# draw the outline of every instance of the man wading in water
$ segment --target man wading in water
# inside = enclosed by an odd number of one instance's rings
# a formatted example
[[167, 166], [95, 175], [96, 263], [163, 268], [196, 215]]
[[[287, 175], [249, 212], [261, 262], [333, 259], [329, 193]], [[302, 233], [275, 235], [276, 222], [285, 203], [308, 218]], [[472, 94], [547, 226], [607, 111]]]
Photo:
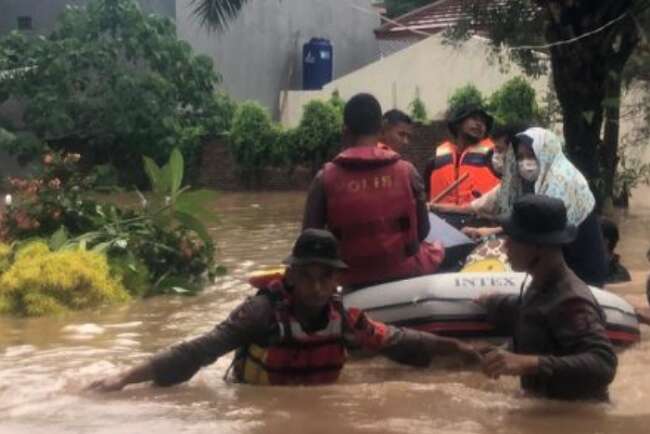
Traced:
[[499, 350], [488, 353], [483, 360], [483, 369], [486, 375], [496, 379], [501, 375], [521, 376], [521, 385], [525, 391], [547, 398], [572, 400], [583, 399], [608, 400], [608, 386], [616, 374], [617, 358], [605, 333], [604, 315], [586, 284], [569, 269], [563, 257], [562, 245], [572, 242], [577, 232], [576, 227], [567, 224], [566, 208], [561, 200], [540, 195], [526, 195], [516, 201], [511, 215], [500, 220], [507, 238], [506, 248], [513, 270], [528, 272], [532, 277], [532, 283], [522, 295], [490, 295], [479, 298], [478, 302], [486, 307], [490, 321], [507, 333], [514, 335], [514, 352]]
[[103, 391], [118, 391], [129, 384], [151, 381], [160, 386], [169, 386], [189, 380], [199, 369], [212, 363], [230, 351], [237, 350], [232, 367], [235, 381], [253, 384], [276, 385], [312, 385], [332, 383], [337, 380], [346, 358], [346, 347], [353, 346], [380, 353], [405, 363], [421, 366], [428, 365], [434, 355], [457, 354], [475, 360], [481, 358], [473, 347], [457, 340], [390, 326], [371, 320], [357, 309], [345, 309], [336, 293], [342, 272], [348, 266], [340, 259], [337, 240], [326, 230], [308, 229], [303, 232], [295, 243], [292, 254], [284, 261], [288, 266], [285, 278], [271, 283], [257, 295], [244, 302], [225, 320], [208, 333], [154, 355], [150, 360], [116, 375], [92, 383], [88, 388]]

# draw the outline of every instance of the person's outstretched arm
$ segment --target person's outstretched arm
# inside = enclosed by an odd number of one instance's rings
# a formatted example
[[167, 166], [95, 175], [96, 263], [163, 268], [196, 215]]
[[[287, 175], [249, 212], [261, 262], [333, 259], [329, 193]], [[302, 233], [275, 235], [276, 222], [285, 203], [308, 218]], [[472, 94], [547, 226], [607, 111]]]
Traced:
[[428, 366], [435, 356], [456, 354], [478, 362], [481, 358], [480, 353], [481, 349], [456, 339], [443, 337], [429, 333], [398, 327], [391, 326], [368, 318], [366, 314], [357, 309], [347, 309], [347, 324], [346, 339], [351, 345], [360, 347], [367, 351], [379, 353], [397, 362], [415, 366]]
[[263, 296], [256, 296], [246, 301], [231, 313], [229, 317], [209, 332], [191, 340], [183, 342], [156, 354], [150, 359], [136, 366], [109, 377], [95, 381], [88, 386], [89, 390], [106, 391], [118, 391], [130, 384], [152, 381], [158, 386], [169, 386], [187, 381], [191, 378], [203, 367], [215, 362], [218, 357], [261, 338], [266, 332], [272, 316], [272, 310], [268, 298]]

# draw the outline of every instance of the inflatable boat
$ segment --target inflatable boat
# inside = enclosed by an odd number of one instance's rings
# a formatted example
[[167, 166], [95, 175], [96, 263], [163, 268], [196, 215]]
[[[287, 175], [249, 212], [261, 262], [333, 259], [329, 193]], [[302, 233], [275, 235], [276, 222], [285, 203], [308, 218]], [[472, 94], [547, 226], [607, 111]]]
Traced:
[[[482, 294], [494, 293], [519, 295], [526, 274], [511, 272], [469, 273], [465, 272], [430, 275], [397, 281], [364, 288], [344, 296], [344, 306], [363, 309], [371, 318], [387, 323], [454, 337], [467, 338], [507, 337], [498, 335], [495, 329], [487, 322], [485, 309], [473, 301]], [[605, 313], [607, 333], [613, 343], [620, 346], [629, 346], [639, 341], [640, 337], [639, 325], [633, 307], [622, 298], [612, 293], [595, 288], [591, 288], [593, 294]]]
[[[503, 240], [488, 240], [478, 245], [436, 215], [429, 214], [431, 231], [426, 240], [439, 240], [446, 248], [446, 260], [441, 266], [442, 270], [461, 270], [457, 272], [442, 273], [390, 282], [367, 287], [345, 295], [343, 304], [347, 307], [356, 307], [366, 311], [371, 318], [387, 323], [459, 338], [504, 338], [488, 323], [484, 308], [474, 302], [479, 295], [489, 293], [514, 294], [519, 295], [526, 274], [512, 272], [503, 249]], [[605, 312], [607, 333], [612, 343], [624, 347], [640, 341], [639, 324], [633, 307], [622, 298], [612, 293], [595, 288], [591, 288], [596, 299]], [[283, 277], [284, 267], [261, 271], [250, 276], [249, 283], [258, 288], [264, 287], [269, 281]]]

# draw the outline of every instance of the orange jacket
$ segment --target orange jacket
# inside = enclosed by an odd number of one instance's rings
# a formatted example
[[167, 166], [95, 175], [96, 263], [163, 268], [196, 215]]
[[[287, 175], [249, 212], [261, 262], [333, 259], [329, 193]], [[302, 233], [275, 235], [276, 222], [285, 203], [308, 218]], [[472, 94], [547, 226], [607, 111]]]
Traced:
[[435, 164], [429, 180], [430, 190], [430, 200], [434, 198], [466, 173], [470, 174], [460, 185], [444, 197], [438, 203], [464, 205], [468, 204], [473, 200], [488, 192], [501, 182], [494, 174], [490, 165], [491, 152], [494, 146], [490, 139], [485, 139], [479, 143], [469, 147], [460, 155], [455, 144], [448, 141], [442, 144], [436, 149]]

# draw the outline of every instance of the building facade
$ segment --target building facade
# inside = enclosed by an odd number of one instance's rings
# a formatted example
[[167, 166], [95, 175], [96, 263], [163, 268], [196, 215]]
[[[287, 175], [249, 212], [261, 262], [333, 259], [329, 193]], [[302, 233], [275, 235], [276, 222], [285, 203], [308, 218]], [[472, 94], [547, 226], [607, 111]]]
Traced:
[[177, 28], [179, 37], [189, 42], [197, 52], [211, 56], [217, 70], [223, 77], [223, 88], [237, 100], [255, 99], [270, 109], [276, 119], [286, 103], [286, 91], [302, 89], [302, 45], [314, 37], [326, 38], [332, 43], [334, 63], [333, 79], [339, 78], [376, 60], [379, 56], [378, 43], [373, 32], [380, 23], [379, 15], [368, 0], [254, 0], [248, 3], [237, 18], [223, 32], [211, 32], [202, 27], [193, 12], [192, 0], [178, 0], [176, 12]]
[[[17, 30], [33, 32], [37, 34], [46, 34], [54, 28], [57, 19], [64, 10], [67, 5], [82, 5], [86, 3], [86, 0], [2, 0], [2, 14], [0, 14], [0, 36], [13, 30]], [[148, 13], [155, 13], [175, 19], [176, 7], [176, 0], [137, 0], [143, 10]]]
[[[380, 24], [379, 15], [370, 0], [254, 0], [247, 3], [237, 18], [224, 31], [211, 31], [203, 27], [195, 14], [193, 0], [138, 0], [144, 11], [163, 15], [175, 20], [179, 38], [187, 40], [196, 52], [212, 57], [216, 70], [223, 76], [222, 88], [237, 100], [256, 100], [268, 108], [274, 117], [278, 118], [284, 99], [284, 91], [300, 89], [302, 84], [302, 45], [313, 37], [328, 38], [332, 44], [334, 52], [334, 78], [340, 77], [376, 60], [379, 55], [378, 43], [372, 31]], [[68, 5], [83, 5], [87, 0], [2, 0], [3, 12], [0, 16], [0, 36], [15, 29], [36, 34], [46, 34], [53, 29], [57, 18]]]

